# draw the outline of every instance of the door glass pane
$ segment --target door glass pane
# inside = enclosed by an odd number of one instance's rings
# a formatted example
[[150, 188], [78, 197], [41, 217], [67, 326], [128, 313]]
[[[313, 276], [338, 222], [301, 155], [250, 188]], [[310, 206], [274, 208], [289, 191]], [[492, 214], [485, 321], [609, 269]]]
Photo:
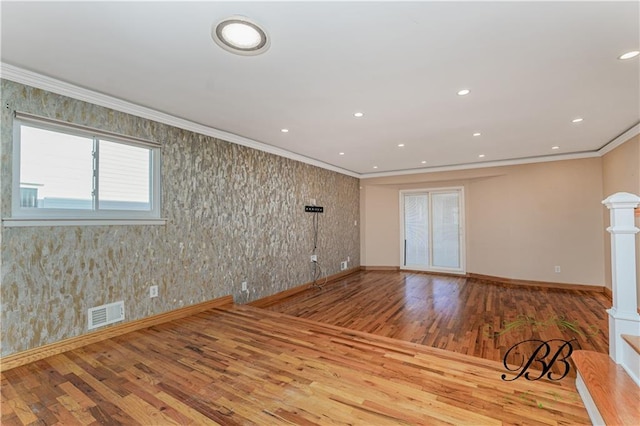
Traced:
[[22, 208], [77, 209], [93, 209], [92, 197], [93, 185], [93, 139], [21, 125], [20, 130], [20, 202]]
[[404, 203], [405, 245], [405, 265], [428, 266], [428, 240], [428, 194], [406, 194], [404, 197]]
[[432, 229], [433, 237], [432, 244], [433, 266], [437, 267], [460, 268], [460, 237], [459, 233], [460, 227], [459, 195], [457, 191], [449, 193], [432, 193]]
[[99, 209], [104, 210], [151, 210], [150, 193], [150, 148], [132, 146], [124, 144], [101, 140], [99, 147]]

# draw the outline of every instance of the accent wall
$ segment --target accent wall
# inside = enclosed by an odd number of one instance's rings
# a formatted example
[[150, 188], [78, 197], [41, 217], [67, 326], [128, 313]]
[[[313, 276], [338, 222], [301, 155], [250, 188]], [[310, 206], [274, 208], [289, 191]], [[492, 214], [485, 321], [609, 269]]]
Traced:
[[[237, 303], [245, 303], [312, 281], [310, 255], [313, 248], [313, 215], [304, 212], [304, 205], [315, 199], [325, 210], [319, 217], [318, 258], [324, 276], [340, 272], [340, 262], [350, 258], [349, 268], [360, 266], [359, 205], [359, 180], [339, 173], [120, 112], [2, 79], [2, 140], [0, 148], [0, 215], [10, 218], [12, 178], [12, 112], [18, 111], [159, 142], [162, 146], [162, 216], [167, 219], [166, 225], [132, 225], [0, 227], [2, 356], [87, 333], [87, 308], [124, 299], [126, 321], [132, 321], [231, 294]], [[159, 298], [149, 299], [150, 285], [159, 285]], [[249, 292], [240, 291], [242, 281], [247, 281]]]

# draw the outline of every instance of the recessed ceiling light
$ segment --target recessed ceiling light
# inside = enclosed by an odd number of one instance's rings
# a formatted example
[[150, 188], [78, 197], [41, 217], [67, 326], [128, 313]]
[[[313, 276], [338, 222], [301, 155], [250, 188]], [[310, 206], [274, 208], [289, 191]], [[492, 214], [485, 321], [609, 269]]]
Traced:
[[428, 162], [424, 160], [420, 162], [422, 163], [420, 164], [425, 164]]
[[481, 133], [477, 132], [472, 134], [474, 135], [472, 136], [476, 137], [481, 136]]
[[618, 57], [618, 59], [623, 60], [630, 59], [638, 56], [639, 54], [640, 56], [640, 51], [636, 51], [630, 51], [625, 53]]
[[572, 122], [574, 123], [578, 123], [583, 121], [583, 118], [578, 117], [578, 118], [573, 119]]
[[482, 158], [486, 157], [485, 156], [484, 154], [481, 154], [477, 157]]
[[377, 166], [373, 166], [374, 169], [377, 169], [379, 167]]
[[359, 118], [363, 117], [364, 115], [364, 113], [360, 112], [356, 112], [355, 114], [354, 112], [354, 117]]
[[557, 150], [561, 147], [557, 146], [554, 146], [550, 149], [555, 150]]
[[346, 154], [344, 152], [340, 152], [340, 153], [338, 154], [342, 156]]
[[289, 129], [284, 128], [280, 130], [282, 131], [280, 132], [284, 133], [288, 133], [289, 131]]
[[232, 53], [249, 56], [261, 54], [269, 48], [270, 42], [265, 32], [259, 25], [245, 17], [239, 16], [232, 16], [221, 21], [213, 26], [211, 34], [214, 41], [222, 48]]
[[470, 90], [468, 89], [463, 89], [461, 90], [460, 90], [456, 93], [460, 96], [463, 96], [469, 94], [470, 92]]
[[402, 143], [397, 145], [399, 147], [403, 147], [406, 145]]

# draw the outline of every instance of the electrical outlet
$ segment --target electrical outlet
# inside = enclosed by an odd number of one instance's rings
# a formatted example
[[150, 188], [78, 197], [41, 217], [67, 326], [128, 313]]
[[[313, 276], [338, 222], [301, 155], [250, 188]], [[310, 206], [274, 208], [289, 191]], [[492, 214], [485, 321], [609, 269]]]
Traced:
[[555, 269], [555, 273], [561, 273], [561, 267], [559, 266], [555, 266], [554, 271]]
[[243, 281], [241, 285], [241, 289], [243, 292], [247, 292], [248, 290], [248, 285], [247, 281]]
[[344, 262], [341, 262], [340, 270], [342, 271], [347, 269], [348, 265], [347, 267], [347, 261], [342, 261]]
[[157, 284], [149, 287], [149, 294], [150, 298], [153, 298], [158, 297], [159, 293]]
[[317, 255], [314, 254], [310, 256], [311, 263], [312, 262], [317, 262]]

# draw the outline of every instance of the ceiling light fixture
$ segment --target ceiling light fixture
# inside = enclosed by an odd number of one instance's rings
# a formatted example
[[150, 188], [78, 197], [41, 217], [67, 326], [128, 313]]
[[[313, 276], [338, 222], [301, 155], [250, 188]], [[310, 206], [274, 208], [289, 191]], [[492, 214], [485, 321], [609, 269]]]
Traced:
[[373, 169], [377, 169], [379, 167], [377, 166], [373, 166]]
[[340, 152], [340, 153], [338, 154], [342, 156], [346, 154], [344, 152]]
[[420, 164], [425, 164], [428, 162], [424, 160], [420, 162], [422, 163]]
[[486, 157], [485, 156], [484, 154], [481, 154], [477, 157], [482, 158]]
[[463, 89], [461, 90], [460, 90], [456, 93], [460, 96], [464, 96], [469, 94], [470, 92], [470, 90], [468, 89]]
[[229, 52], [241, 55], [249, 56], [261, 54], [269, 48], [270, 40], [263, 29], [259, 25], [245, 17], [239, 16], [232, 16], [221, 21], [212, 27], [211, 35], [214, 41], [221, 47]]
[[472, 136], [476, 137], [481, 136], [481, 133], [477, 132], [472, 134], [474, 135]]
[[364, 113], [361, 112], [357, 112], [353, 114], [355, 116], [353, 117], [360, 118], [364, 116]]
[[559, 148], [559, 146], [552, 146], [551, 149], [554, 150], [558, 150]]
[[284, 128], [280, 130], [282, 131], [280, 132], [284, 133], [288, 133], [289, 131], [289, 129]]
[[402, 143], [397, 145], [399, 147], [403, 147], [406, 145]]
[[623, 60], [631, 59], [640, 55], [640, 51], [636, 51], [630, 51], [625, 53], [618, 57], [618, 59]]
[[578, 123], [583, 121], [583, 118], [578, 117], [578, 118], [573, 119], [572, 122], [573, 123]]

